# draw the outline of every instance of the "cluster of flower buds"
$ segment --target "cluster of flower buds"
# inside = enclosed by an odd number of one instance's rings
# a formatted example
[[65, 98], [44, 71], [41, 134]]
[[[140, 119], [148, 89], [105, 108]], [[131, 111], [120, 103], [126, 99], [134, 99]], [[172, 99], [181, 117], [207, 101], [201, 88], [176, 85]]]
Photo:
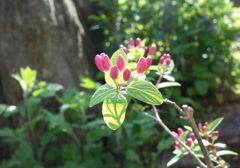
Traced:
[[[104, 54], [106, 53], [101, 53], [100, 55], [96, 55], [95, 58], [95, 63], [97, 67], [100, 71], [107, 72], [105, 71], [109, 72], [111, 77], [117, 85], [121, 85], [125, 84], [125, 82], [129, 80], [131, 75], [131, 73], [130, 69], [123, 69], [125, 68], [125, 64], [124, 59], [122, 55], [118, 55], [117, 59], [116, 60], [116, 65], [112, 66], [111, 65], [108, 55]], [[121, 73], [122, 79], [121, 78], [118, 82], [117, 80], [120, 76]]]
[[[115, 84], [123, 84], [130, 79], [131, 73], [130, 69], [126, 68], [127, 69], [123, 69], [125, 68], [125, 64], [124, 59], [122, 55], [118, 55], [116, 61], [116, 65], [111, 67], [110, 71], [110, 75], [112, 79], [116, 82], [118, 82]], [[124, 83], [120, 82], [115, 81], [119, 78], [119, 73], [120, 75], [122, 71], [123, 75], [123, 79]]]
[[171, 61], [171, 56], [168, 54], [163, 54], [163, 56], [161, 56], [159, 60], [159, 64], [162, 66], [167, 67], [170, 65]]
[[208, 122], [205, 122], [203, 126], [200, 122], [198, 125], [199, 132], [203, 135], [204, 138], [208, 139], [208, 132], [207, 134], [208, 129], [207, 131]]
[[130, 38], [128, 42], [128, 48], [121, 44], [119, 47], [119, 48], [123, 49], [123, 50], [127, 55], [128, 53], [128, 49], [132, 49], [136, 50], [140, 49], [144, 49], [144, 54], [148, 54], [146, 55], [151, 56], [155, 55], [156, 51], [157, 48], [155, 44], [152, 44], [149, 50], [148, 51], [148, 47], [146, 46], [141, 46], [141, 44], [142, 40], [140, 38], [136, 38], [135, 43], [133, 38]]
[[104, 54], [106, 53], [101, 53], [100, 55], [96, 55], [95, 58], [95, 63], [98, 69], [101, 71], [106, 72], [104, 71], [109, 71], [111, 66], [110, 61], [108, 55]]
[[141, 57], [138, 61], [136, 69], [138, 74], [140, 74], [148, 70], [152, 63], [152, 58], [148, 56], [147, 58]]
[[[190, 133], [189, 136], [190, 137], [185, 140], [182, 140], [182, 139], [181, 135], [183, 134], [183, 130], [180, 128], [178, 128], [177, 133], [173, 131], [172, 134], [177, 137], [182, 141], [188, 146], [191, 148], [194, 146], [194, 142], [196, 139], [195, 135], [193, 134], [195, 133]], [[182, 152], [186, 152], [186, 150], [182, 147], [181, 146], [178, 141], [175, 140], [172, 144], [175, 148], [181, 150]]]

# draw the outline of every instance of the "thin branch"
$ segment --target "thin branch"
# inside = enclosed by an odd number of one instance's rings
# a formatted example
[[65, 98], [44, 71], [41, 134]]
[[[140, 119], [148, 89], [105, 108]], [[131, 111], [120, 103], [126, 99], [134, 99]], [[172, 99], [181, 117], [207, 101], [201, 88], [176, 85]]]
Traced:
[[207, 164], [208, 168], [214, 168], [213, 162], [212, 162], [210, 158], [207, 150], [203, 143], [202, 138], [199, 133], [197, 126], [193, 117], [193, 111], [194, 111], [190, 106], [184, 105], [183, 106], [183, 110], [186, 114], [185, 119], [187, 119], [187, 122], [188, 120], [190, 127], [191, 125], [192, 130], [194, 133], [199, 144], [204, 156], [204, 158]]
[[195, 154], [190, 148], [181, 141], [178, 137], [174, 135], [171, 131], [162, 121], [160, 117], [156, 108], [156, 106], [152, 105], [153, 109], [154, 112], [156, 117], [153, 116], [148, 113], [142, 111], [141, 113], [144, 115], [149, 117], [155, 120], [158, 124], [162, 126], [165, 131], [175, 140], [179, 142], [189, 153], [198, 163], [201, 168], [207, 168], [207, 167]]

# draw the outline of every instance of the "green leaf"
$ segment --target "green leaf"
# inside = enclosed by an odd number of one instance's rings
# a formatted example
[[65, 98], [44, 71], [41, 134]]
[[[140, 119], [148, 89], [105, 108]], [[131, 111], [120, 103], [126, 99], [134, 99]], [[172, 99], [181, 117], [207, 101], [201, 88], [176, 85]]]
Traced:
[[220, 150], [222, 151], [218, 151], [217, 154], [218, 156], [227, 155], [238, 155], [238, 153], [228, 150]]
[[157, 88], [159, 89], [162, 88], [176, 86], [181, 86], [181, 84], [177, 82], [160, 82], [162, 83], [158, 84]]
[[171, 76], [169, 75], [163, 75], [163, 78], [167, 80], [172, 82], [176, 80]]
[[207, 92], [209, 87], [209, 82], [206, 80], [195, 80], [194, 82], [194, 86], [198, 94], [200, 94], [202, 96], [206, 95]]
[[189, 126], [184, 126], [184, 128], [191, 132], [192, 132], [192, 128]]
[[167, 167], [168, 167], [180, 160], [183, 156], [182, 152], [181, 154], [176, 155], [167, 163]]
[[16, 113], [17, 113], [17, 106], [11, 105], [0, 104], [0, 114], [4, 116], [4, 117], [8, 117]]
[[225, 148], [226, 146], [226, 144], [220, 143], [216, 143], [215, 142], [214, 147], [221, 148]]
[[89, 107], [91, 107], [105, 100], [106, 97], [110, 94], [116, 92], [116, 87], [113, 87], [107, 84], [105, 84], [101, 86], [93, 95], [90, 101]]
[[123, 122], [125, 118], [126, 109], [128, 104], [126, 99], [125, 96], [120, 93], [111, 93], [104, 101], [102, 107], [102, 111], [105, 123], [109, 126], [108, 127], [112, 129], [113, 130], [115, 130], [119, 128]]
[[216, 127], [221, 123], [224, 118], [222, 117], [217, 119], [216, 119], [210, 123], [207, 127], [207, 133], [209, 134], [214, 130], [215, 130]]
[[141, 80], [139, 80], [135, 82], [127, 89], [127, 93], [131, 96], [139, 100], [149, 104], [158, 105], [162, 104], [163, 100], [161, 93], [157, 90], [155, 86], [148, 82]]
[[122, 55], [124, 59], [125, 65], [125, 67], [128, 67], [128, 58], [126, 54], [122, 49], [118, 49], [118, 50], [114, 52], [110, 60], [112, 66], [115, 65], [116, 65], [116, 60], [118, 56], [118, 55]]

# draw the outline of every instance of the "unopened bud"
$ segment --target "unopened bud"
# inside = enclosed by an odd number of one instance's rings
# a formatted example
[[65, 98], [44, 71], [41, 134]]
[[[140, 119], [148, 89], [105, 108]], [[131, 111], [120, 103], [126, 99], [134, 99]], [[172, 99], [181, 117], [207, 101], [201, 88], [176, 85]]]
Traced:
[[134, 46], [134, 42], [133, 38], [130, 38], [129, 41], [129, 48], [133, 48]]
[[146, 54], [148, 50], [148, 47], [146, 45], [144, 48], [144, 54]]
[[152, 58], [151, 57], [147, 57], [146, 60], [146, 70], [148, 70], [152, 63]]
[[207, 146], [210, 150], [214, 150], [214, 146], [213, 145], [209, 145]]
[[102, 58], [103, 68], [104, 66], [105, 71], [109, 71], [111, 66], [111, 64], [108, 56], [106, 55], [105, 54]]
[[172, 134], [176, 137], [178, 137], [178, 134], [174, 131], [172, 131]]
[[97, 67], [99, 70], [104, 72], [105, 70], [103, 66], [103, 61], [101, 56], [100, 55], [96, 55], [95, 58], [95, 63]]
[[190, 147], [191, 148], [193, 144], [193, 142], [191, 138], [187, 138], [186, 143], [186, 145]]
[[123, 77], [124, 81], [128, 81], [131, 75], [131, 73], [130, 69], [125, 69], [123, 73]]
[[143, 73], [146, 69], [147, 64], [145, 58], [141, 57], [138, 62], [137, 65], [136, 69], [138, 74], [139, 74]]
[[140, 47], [141, 43], [141, 39], [139, 38], [137, 38], [136, 41], [136, 46], [139, 47]]
[[205, 133], [207, 132], [207, 130], [206, 126], [203, 126], [202, 128], [202, 132]]
[[193, 142], [196, 140], [195, 134], [194, 133], [190, 133], [190, 135], [189, 135]]
[[207, 123], [206, 121], [204, 125], [207, 127], [209, 125], [208, 121]]
[[178, 128], [177, 131], [179, 137], [183, 132], [182, 128]]
[[169, 66], [171, 62], [172, 61], [168, 58], [164, 61], [166, 62], [166, 66]]
[[171, 56], [168, 54], [163, 54], [162, 58], [163, 56], [164, 58], [165, 59], [171, 59]]
[[116, 64], [119, 70], [122, 71], [123, 70], [125, 65], [124, 58], [123, 59], [122, 55], [118, 55], [118, 56], [116, 60]]
[[198, 127], [199, 131], [202, 132], [202, 124], [200, 123], [199, 122]]
[[119, 48], [121, 48], [127, 55], [128, 52], [127, 48], [123, 45], [120, 45]]
[[211, 133], [211, 137], [213, 141], [217, 140], [219, 136], [219, 132], [218, 131], [214, 131]]
[[159, 60], [160, 65], [162, 65], [164, 63], [165, 59], [164, 57], [161, 57]]
[[172, 144], [176, 149], [180, 149], [181, 147], [178, 141], [174, 141]]
[[119, 71], [117, 66], [112, 66], [110, 70], [110, 75], [113, 80], [116, 80], [118, 76], [119, 72]]
[[155, 55], [156, 51], [156, 45], [154, 43], [150, 48], [148, 54], [150, 56], [151, 56]]

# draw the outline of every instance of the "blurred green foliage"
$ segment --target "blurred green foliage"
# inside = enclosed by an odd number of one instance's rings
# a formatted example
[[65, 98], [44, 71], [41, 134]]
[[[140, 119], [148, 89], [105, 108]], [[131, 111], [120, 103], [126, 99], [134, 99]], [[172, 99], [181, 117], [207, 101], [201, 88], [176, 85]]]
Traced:
[[[140, 114], [130, 106], [124, 124], [115, 132], [108, 128], [102, 117], [96, 117], [101, 114], [101, 110], [96, 110], [96, 113], [92, 114], [87, 113], [88, 106], [92, 95], [74, 88], [66, 91], [61, 85], [53, 83], [48, 83], [44, 81], [37, 81], [37, 72], [28, 67], [20, 69], [20, 73], [12, 75], [19, 83], [23, 91], [23, 103], [17, 106], [2, 104], [0, 106], [0, 113], [4, 118], [15, 117], [20, 123], [14, 123], [14, 127], [6, 127], [0, 130], [0, 137], [3, 138], [3, 142], [16, 145], [15, 151], [9, 159], [1, 160], [0, 168], [17, 168], [21, 167], [28, 168], [42, 168], [46, 167], [53, 168], [63, 168], [76, 167], [81, 168], [124, 167], [128, 168], [137, 167], [155, 167], [157, 158], [161, 152], [171, 146], [172, 140], [166, 133], [162, 132], [155, 127], [155, 122], [148, 118]], [[95, 90], [100, 86], [89, 78], [83, 77], [79, 77], [82, 81], [80, 85]], [[51, 109], [45, 104], [46, 100], [57, 103], [58, 108]]]
[[[207, 95], [211, 90], [215, 90], [222, 87], [227, 87], [237, 85], [238, 81], [240, 62], [234, 54], [239, 48], [239, 42], [233, 42], [240, 33], [240, 12], [239, 8], [234, 8], [233, 3], [226, 0], [222, 1], [214, 0], [210, 1], [204, 0], [181, 0], [177, 1], [163, 0], [162, 1], [156, 0], [139, 0], [120, 0], [116, 1], [106, 0], [92, 0], [99, 3], [100, 6], [103, 7], [101, 11], [98, 11], [98, 15], [90, 16], [89, 19], [95, 20], [96, 25], [93, 28], [102, 30], [105, 36], [102, 48], [109, 54], [120, 44], [125, 41], [124, 45], [127, 45], [127, 40], [131, 37], [137, 37], [144, 38], [150, 43], [156, 43], [158, 47], [157, 57], [165, 53], [170, 53], [176, 65], [174, 76], [176, 80], [182, 84], [182, 88], [174, 88], [175, 93], [170, 99], [178, 100], [184, 96], [192, 98]], [[190, 103], [195, 108], [201, 107], [189, 99], [186, 103]], [[166, 93], [167, 96], [172, 93]]]

